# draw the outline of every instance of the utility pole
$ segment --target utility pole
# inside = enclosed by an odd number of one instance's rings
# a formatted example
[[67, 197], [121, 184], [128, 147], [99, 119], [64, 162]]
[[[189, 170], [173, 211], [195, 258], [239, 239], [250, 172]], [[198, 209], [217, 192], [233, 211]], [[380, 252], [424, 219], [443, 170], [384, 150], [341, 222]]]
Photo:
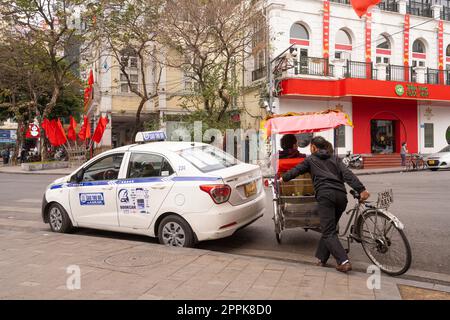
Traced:
[[[273, 59], [270, 59], [270, 53], [268, 53], [268, 74], [267, 79], [268, 77], [269, 96], [268, 105], [270, 113], [273, 113], [273, 102], [274, 98], [273, 95], [274, 79], [273, 74], [272, 63], [276, 61], [288, 51], [295, 51], [296, 49], [292, 50], [292, 49], [295, 45], [296, 44], [292, 44], [286, 49]], [[268, 52], [270, 52], [269, 49]]]

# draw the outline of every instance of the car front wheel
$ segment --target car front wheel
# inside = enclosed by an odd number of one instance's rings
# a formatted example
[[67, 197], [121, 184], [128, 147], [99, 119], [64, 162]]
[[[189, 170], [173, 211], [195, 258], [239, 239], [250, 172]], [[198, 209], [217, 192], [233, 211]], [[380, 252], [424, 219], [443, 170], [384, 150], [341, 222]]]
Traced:
[[73, 227], [72, 223], [66, 211], [61, 205], [57, 203], [54, 203], [50, 205], [49, 210], [49, 221], [50, 227], [53, 232], [62, 233], [68, 233], [72, 231]]
[[187, 222], [182, 218], [175, 215], [171, 215], [164, 218], [161, 222], [158, 228], [158, 235], [159, 243], [169, 246], [182, 247], [193, 247], [195, 244], [195, 239], [194, 234], [191, 228]]

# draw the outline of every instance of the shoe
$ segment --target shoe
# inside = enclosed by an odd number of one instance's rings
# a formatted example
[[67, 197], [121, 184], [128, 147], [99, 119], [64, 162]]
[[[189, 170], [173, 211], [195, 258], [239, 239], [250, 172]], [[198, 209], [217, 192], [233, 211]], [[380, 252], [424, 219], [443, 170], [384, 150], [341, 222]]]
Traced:
[[341, 271], [339, 272], [344, 272], [344, 273], [348, 272], [352, 270], [352, 266], [350, 262], [349, 262], [345, 263], [346, 264], [336, 266], [336, 270]]
[[317, 266], [322, 267], [328, 267], [328, 264], [321, 261], [318, 261], [316, 264]]

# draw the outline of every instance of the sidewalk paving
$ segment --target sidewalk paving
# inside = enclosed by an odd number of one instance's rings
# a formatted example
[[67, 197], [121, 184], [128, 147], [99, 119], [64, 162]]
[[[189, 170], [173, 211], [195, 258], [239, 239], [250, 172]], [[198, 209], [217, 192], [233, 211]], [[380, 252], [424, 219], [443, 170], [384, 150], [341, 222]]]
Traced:
[[[264, 300], [269, 299], [359, 299], [367, 300], [402, 299], [401, 291], [402, 286], [438, 290], [441, 295], [447, 295], [450, 291], [450, 287], [400, 279], [381, 275], [381, 289], [368, 289], [367, 284], [369, 274], [354, 272], [347, 274], [338, 273], [334, 268], [322, 268], [306, 264], [228, 254], [204, 250], [167, 247], [152, 243], [120, 239], [114, 235], [56, 234], [49, 231], [47, 226], [39, 222], [26, 222], [23, 226], [20, 220], [0, 219], [0, 299], [180, 299], [184, 300], [213, 299], [237, 300], [246, 299]], [[81, 290], [69, 290], [66, 285], [70, 280], [74, 266], [79, 266], [81, 273]], [[416, 290], [412, 297], [418, 299], [426, 297]], [[407, 296], [411, 297], [410, 289]]]

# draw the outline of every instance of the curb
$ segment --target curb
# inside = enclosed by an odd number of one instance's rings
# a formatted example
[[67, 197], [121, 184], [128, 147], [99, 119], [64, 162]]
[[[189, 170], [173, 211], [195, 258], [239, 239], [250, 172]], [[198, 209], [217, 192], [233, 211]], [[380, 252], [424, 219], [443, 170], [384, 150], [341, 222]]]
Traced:
[[61, 172], [35, 172], [17, 171], [5, 171], [0, 169], [0, 173], [4, 174], [8, 174], [25, 175], [59, 175], [64, 176], [69, 174], [73, 171], [65, 173]]

